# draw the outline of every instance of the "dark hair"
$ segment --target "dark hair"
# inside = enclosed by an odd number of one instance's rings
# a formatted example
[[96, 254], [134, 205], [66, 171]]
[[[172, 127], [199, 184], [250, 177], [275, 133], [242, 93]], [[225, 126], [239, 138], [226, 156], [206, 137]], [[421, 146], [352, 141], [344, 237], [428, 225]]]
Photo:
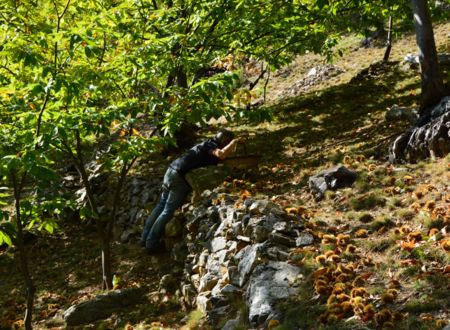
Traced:
[[230, 131], [225, 129], [221, 129], [214, 137], [213, 139], [219, 146], [221, 148], [225, 147], [228, 144], [232, 141], [234, 137], [234, 133]]

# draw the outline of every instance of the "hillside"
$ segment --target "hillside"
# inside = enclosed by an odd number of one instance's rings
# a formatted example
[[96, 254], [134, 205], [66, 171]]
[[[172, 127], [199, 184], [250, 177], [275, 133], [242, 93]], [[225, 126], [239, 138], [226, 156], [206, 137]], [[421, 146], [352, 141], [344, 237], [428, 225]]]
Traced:
[[[259, 168], [238, 174], [230, 192], [238, 196], [245, 190], [253, 197], [266, 197], [278, 204], [291, 216], [304, 224], [308, 233], [314, 236], [314, 245], [291, 250], [290, 263], [301, 266], [305, 280], [295, 300], [287, 305], [284, 323], [270, 325], [277, 329], [292, 329], [296, 323], [303, 329], [392, 329], [442, 329], [449, 321], [450, 273], [450, 157], [413, 164], [392, 165], [386, 160], [390, 141], [409, 126], [406, 121], [386, 122], [385, 117], [386, 109], [394, 106], [417, 107], [420, 90], [419, 71], [400, 65], [405, 55], [416, 52], [415, 35], [407, 35], [394, 42], [390, 64], [366, 66], [382, 59], [384, 49], [380, 47], [359, 47], [359, 38], [349, 37], [340, 45], [343, 56], [335, 58], [332, 64], [342, 72], [301, 89], [303, 79], [312, 68], [319, 70], [325, 65], [323, 58], [310, 54], [299, 57], [288, 67], [274, 74], [267, 87], [267, 104], [273, 113], [274, 121], [256, 125], [240, 124], [231, 128], [246, 137], [249, 152], [263, 155]], [[61, 314], [72, 304], [87, 300], [100, 292], [100, 250], [93, 227], [76, 219], [67, 219], [59, 231], [53, 235], [40, 236], [29, 243], [31, 268], [37, 287], [34, 325], [36, 329], [64, 329]], [[133, 242], [124, 244], [113, 243], [114, 267], [120, 280], [119, 287], [145, 287], [150, 302], [114, 314], [107, 320], [72, 329], [205, 329], [209, 327], [198, 313], [181, 310], [176, 296], [158, 291], [161, 274], [169, 273], [171, 266], [169, 256], [149, 257]], [[0, 251], [0, 329], [20, 328], [25, 307], [20, 275], [13, 261], [15, 252], [12, 248]], [[323, 200], [315, 201], [307, 187], [308, 177], [340, 163], [359, 173], [354, 187], [328, 192]], [[439, 52], [450, 52], [450, 23], [436, 25], [435, 33]], [[135, 170], [136, 175], [161, 176], [167, 161], [159, 159], [149, 165], [142, 161]], [[443, 69], [448, 82], [450, 69], [447, 65]], [[256, 92], [263, 93], [261, 82]], [[242, 324], [242, 329], [247, 329], [249, 324]]]

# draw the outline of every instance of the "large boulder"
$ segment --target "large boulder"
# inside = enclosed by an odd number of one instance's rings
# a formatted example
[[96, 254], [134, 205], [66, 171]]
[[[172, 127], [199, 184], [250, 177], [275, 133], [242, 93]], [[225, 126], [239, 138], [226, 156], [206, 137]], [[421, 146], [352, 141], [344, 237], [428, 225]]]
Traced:
[[429, 112], [429, 119], [425, 118], [423, 120], [428, 121], [426, 124], [415, 127], [397, 137], [391, 145], [389, 153], [389, 158], [391, 162], [396, 163], [408, 162], [413, 163], [430, 157], [434, 158], [439, 157], [443, 157], [450, 152], [450, 97], [445, 97], [434, 107]]
[[352, 171], [348, 169], [343, 165], [339, 165], [329, 169], [325, 170], [309, 178], [309, 186], [312, 192], [316, 199], [322, 199], [327, 189], [335, 190], [351, 186], [356, 180], [357, 176], [356, 172]]
[[143, 290], [139, 288], [130, 288], [121, 290], [108, 292], [108, 293], [99, 295], [93, 299], [69, 307], [63, 314], [64, 320], [68, 326], [72, 326], [91, 323], [95, 321], [109, 317], [114, 312], [121, 310], [121, 309], [135, 305], [141, 302], [143, 297]]
[[271, 261], [266, 264], [257, 266], [251, 276], [246, 294], [249, 308], [249, 321], [252, 326], [267, 326], [267, 322], [273, 319], [281, 321], [282, 316], [277, 307], [278, 303], [296, 294], [297, 290], [295, 287], [300, 271], [299, 267], [289, 264], [286, 262]]

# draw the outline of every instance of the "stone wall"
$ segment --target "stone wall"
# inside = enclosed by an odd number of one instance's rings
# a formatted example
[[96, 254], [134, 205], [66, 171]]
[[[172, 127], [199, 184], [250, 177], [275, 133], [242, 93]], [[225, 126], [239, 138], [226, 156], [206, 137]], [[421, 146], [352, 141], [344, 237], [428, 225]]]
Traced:
[[201, 203], [196, 205], [185, 205], [183, 215], [187, 218], [184, 227], [184, 241], [175, 245], [172, 249], [172, 259], [180, 261], [180, 250], [185, 249], [184, 271], [181, 283], [182, 303], [188, 308], [198, 308], [204, 312], [213, 328], [232, 329], [240, 322], [248, 323], [254, 327], [266, 326], [270, 320], [282, 321], [283, 316], [278, 307], [279, 303], [295, 294], [300, 280], [300, 268], [289, 263], [289, 248], [312, 244], [313, 238], [310, 234], [303, 231], [304, 227], [301, 220], [289, 216], [276, 204], [266, 199], [250, 199], [242, 200], [216, 189], [212, 191], [206, 190], [201, 196]]

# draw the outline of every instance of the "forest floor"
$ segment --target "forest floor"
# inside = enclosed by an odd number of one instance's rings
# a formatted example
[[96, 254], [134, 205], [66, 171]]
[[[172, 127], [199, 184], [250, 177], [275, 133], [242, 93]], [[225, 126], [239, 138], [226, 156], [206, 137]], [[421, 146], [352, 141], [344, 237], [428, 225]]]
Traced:
[[[323, 58], [310, 54], [299, 57], [289, 66], [274, 75], [267, 86], [267, 101], [273, 113], [273, 121], [257, 124], [238, 124], [233, 130], [248, 136], [247, 145], [249, 152], [263, 155], [260, 167], [238, 178], [242, 188], [248, 190], [253, 196], [268, 197], [304, 221], [308, 231], [316, 238], [314, 246], [292, 250], [292, 262], [304, 266], [306, 280], [296, 303], [286, 309], [286, 321], [279, 329], [287, 329], [301, 317], [302, 329], [352, 329], [364, 325], [371, 329], [389, 328], [394, 326], [398, 329], [442, 329], [449, 319], [450, 289], [450, 157], [413, 164], [392, 165], [387, 162], [388, 147], [393, 138], [408, 128], [408, 122], [387, 123], [385, 119], [386, 109], [393, 105], [417, 107], [420, 95], [420, 79], [418, 69], [405, 69], [399, 63], [407, 54], [416, 53], [415, 35], [405, 35], [394, 43], [389, 65], [368, 65], [383, 58], [384, 48], [373, 46], [365, 48], [359, 46], [360, 38], [349, 37], [339, 46], [343, 55], [331, 63], [344, 72], [310, 86], [305, 90], [293, 90], [311, 69], [324, 64]], [[73, 220], [68, 220], [55, 235], [41, 236], [29, 243], [31, 271], [37, 287], [34, 323], [36, 329], [63, 329], [61, 313], [74, 303], [86, 300], [101, 292], [100, 248], [93, 228]], [[182, 311], [173, 297], [154, 294], [154, 301], [113, 315], [109, 319], [78, 329], [202, 329], [201, 314]], [[117, 243], [113, 244], [114, 267], [124, 287], [140, 286], [151, 292], [156, 292], [161, 274], [170, 264], [169, 260], [146, 256], [137, 245]], [[0, 329], [20, 328], [25, 307], [22, 280], [14, 261], [14, 249], [0, 250]], [[340, 163], [358, 172], [358, 178], [353, 187], [327, 193], [323, 200], [315, 201], [307, 187], [308, 177]], [[439, 52], [450, 52], [450, 22], [434, 27]], [[323, 275], [339, 268], [342, 277], [331, 281], [342, 283], [330, 290], [324, 289]], [[340, 294], [353, 295], [352, 304], [361, 304], [359, 318], [347, 313], [346, 298]], [[450, 67], [443, 67], [445, 81], [450, 81]], [[255, 91], [259, 96], [263, 91], [262, 85]]]

